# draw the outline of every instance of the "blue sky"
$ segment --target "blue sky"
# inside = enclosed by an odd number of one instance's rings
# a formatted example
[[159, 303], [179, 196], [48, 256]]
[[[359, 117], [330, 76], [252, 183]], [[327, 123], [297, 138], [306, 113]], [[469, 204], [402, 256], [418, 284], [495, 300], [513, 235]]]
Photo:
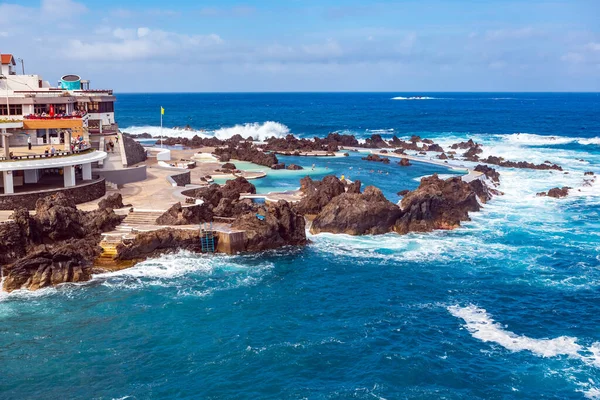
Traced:
[[344, 1], [329, 0], [249, 1], [162, 1], [18, 0], [0, 1], [0, 51], [24, 58], [26, 73], [37, 73], [54, 83], [62, 74], [75, 73], [90, 80], [95, 88], [113, 88], [121, 92], [236, 91], [391, 91], [395, 92], [454, 91], [600, 91], [600, 0], [539, 0], [517, 1], [452, 0]]

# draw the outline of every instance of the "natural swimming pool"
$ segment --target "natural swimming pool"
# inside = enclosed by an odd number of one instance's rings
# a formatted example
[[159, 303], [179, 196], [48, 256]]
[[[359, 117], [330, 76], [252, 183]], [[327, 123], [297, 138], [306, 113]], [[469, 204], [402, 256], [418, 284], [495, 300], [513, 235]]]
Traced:
[[[405, 189], [413, 190], [418, 186], [421, 178], [435, 173], [445, 176], [456, 176], [464, 174], [461, 170], [453, 170], [442, 166], [412, 161], [410, 167], [402, 167], [398, 165], [399, 158], [390, 158], [391, 162], [387, 164], [362, 160], [368, 153], [364, 152], [350, 152], [348, 157], [317, 157], [295, 156], [282, 156], [278, 155], [278, 159], [287, 165], [294, 164], [302, 166], [304, 170], [275, 170], [247, 162], [232, 160], [238, 169], [249, 171], [263, 171], [268, 175], [263, 178], [250, 180], [256, 187], [257, 193], [262, 194], [277, 191], [297, 190], [300, 186], [300, 179], [308, 175], [317, 180], [331, 174], [351, 180], [360, 180], [364, 186], [373, 185], [379, 188], [389, 200], [395, 202], [399, 200], [398, 191]], [[216, 178], [215, 183], [224, 184], [227, 179]]]

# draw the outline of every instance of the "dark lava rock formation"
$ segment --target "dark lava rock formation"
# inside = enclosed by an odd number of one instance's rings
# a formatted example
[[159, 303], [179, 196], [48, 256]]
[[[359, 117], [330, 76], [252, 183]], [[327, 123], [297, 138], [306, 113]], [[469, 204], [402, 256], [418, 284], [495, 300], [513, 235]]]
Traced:
[[319, 213], [313, 221], [311, 228], [311, 233], [329, 232], [334, 233], [343, 233], [352, 235], [379, 234], [390, 232], [396, 221], [401, 214], [401, 210], [394, 204], [387, 200], [379, 189], [373, 186], [368, 186], [363, 193], [342, 193], [331, 200]]
[[328, 175], [320, 181], [314, 181], [308, 176], [301, 179], [301, 190], [304, 196], [299, 202], [294, 205], [295, 210], [302, 215], [318, 214], [333, 198], [345, 192], [345, 187], [343, 182], [333, 175]]
[[368, 156], [364, 157], [362, 157], [362, 160], [378, 162], [383, 162], [381, 163], [389, 164], [390, 163], [390, 159], [386, 157], [382, 157], [376, 154], [369, 154]]
[[502, 157], [490, 156], [484, 159], [478, 161], [489, 164], [497, 165], [502, 167], [513, 168], [531, 169], [542, 170], [556, 170], [561, 171], [563, 170], [561, 166], [548, 162], [541, 164], [534, 164], [529, 162], [523, 161], [519, 161], [517, 162], [504, 160]]
[[[400, 207], [388, 201], [378, 188], [368, 186], [362, 194], [356, 190], [345, 192], [342, 187], [343, 183], [333, 176], [327, 176], [321, 182], [313, 181], [308, 177], [303, 179], [302, 186], [305, 197], [295, 207], [300, 212], [306, 214], [316, 214], [311, 227], [311, 233], [328, 232], [356, 235], [395, 232], [402, 234], [410, 232], [425, 232], [437, 229], [453, 229], [459, 226], [461, 222], [469, 220], [469, 212], [480, 211], [480, 202], [485, 203], [498, 191], [489, 188], [483, 180], [475, 180], [469, 183], [464, 182], [459, 176], [443, 180], [436, 175], [422, 179], [419, 187], [413, 191], [404, 190], [397, 194], [403, 197]], [[488, 174], [495, 176], [492, 169]]]
[[219, 147], [214, 150], [214, 154], [218, 157], [221, 162], [227, 162], [232, 159], [250, 162], [260, 165], [270, 167], [279, 163], [279, 162], [275, 154], [271, 153], [266, 153], [258, 149], [250, 142], [243, 142], [235, 143], [229, 142], [228, 147]]
[[537, 196], [543, 197], [544, 196], [559, 198], [567, 197], [569, 193], [569, 190], [573, 188], [569, 187], [565, 187], [567, 186], [560, 188], [556, 187], [551, 189], [547, 192], [543, 192], [537, 193]]
[[257, 218], [256, 212], [249, 212], [239, 215], [233, 223], [231, 228], [245, 231], [245, 241], [244, 246], [246, 251], [260, 251], [277, 248], [289, 245], [306, 245], [305, 218], [292, 209], [288, 202], [281, 200], [276, 203], [269, 203], [265, 206], [261, 206], [257, 213], [265, 218]]
[[101, 239], [101, 232], [113, 229], [122, 219], [110, 207], [102, 208], [89, 212], [78, 210], [73, 202], [60, 193], [38, 200], [34, 216], [24, 209], [15, 210], [11, 218], [14, 222], [0, 225], [0, 265], [2, 265], [3, 289], [8, 292], [19, 289], [37, 289], [67, 282], [77, 282], [89, 280], [94, 259], [100, 254], [101, 249], [98, 245]]

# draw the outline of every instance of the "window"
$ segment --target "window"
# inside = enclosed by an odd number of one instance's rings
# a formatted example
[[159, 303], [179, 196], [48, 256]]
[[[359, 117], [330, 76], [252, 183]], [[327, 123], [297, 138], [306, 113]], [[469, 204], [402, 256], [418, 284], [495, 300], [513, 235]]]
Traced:
[[0, 116], [4, 116], [8, 115], [7, 108], [7, 106], [5, 105], [1, 105], [0, 103]]
[[54, 112], [57, 114], [66, 114], [66, 104], [55, 104], [54, 107]]
[[23, 106], [19, 104], [17, 105], [10, 105], [10, 115], [15, 115], [13, 116], [19, 115], [19, 116], [23, 114], [22, 107]]
[[47, 113], [49, 110], [49, 108], [47, 104], [35, 104], [34, 107], [34, 114], [38, 114]]
[[114, 103], [112, 102], [101, 102], [100, 105], [100, 112], [108, 113], [110, 112], [114, 112]]
[[76, 109], [79, 111], [86, 111], [86, 103], [81, 102], [77, 102], [76, 105]]
[[88, 103], [88, 112], [95, 113], [105, 113], [114, 112], [114, 103], [112, 102], [92, 102]]

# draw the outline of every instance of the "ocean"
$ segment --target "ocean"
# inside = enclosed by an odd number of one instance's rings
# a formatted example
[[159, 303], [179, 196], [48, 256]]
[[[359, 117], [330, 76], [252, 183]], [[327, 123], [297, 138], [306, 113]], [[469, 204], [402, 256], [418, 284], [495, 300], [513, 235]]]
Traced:
[[[404, 399], [600, 399], [600, 180], [584, 183], [584, 171], [600, 174], [600, 94], [518, 93], [292, 93], [288, 94], [117, 94], [117, 119], [123, 132], [159, 134], [160, 106], [165, 107], [164, 135], [182, 135], [171, 127], [188, 125], [202, 131], [182, 134], [228, 137], [238, 133], [260, 139], [273, 135], [324, 136], [330, 132], [351, 133], [362, 139], [374, 134], [406, 138], [414, 134], [433, 139], [444, 147], [471, 138], [483, 145], [483, 157], [494, 154], [510, 160], [542, 163], [547, 160], [562, 166], [565, 172], [499, 168], [503, 195], [494, 198], [459, 229], [422, 234], [369, 236], [311, 235], [309, 246], [239, 256], [204, 256], [182, 252], [148, 260], [131, 269], [100, 275], [89, 283], [63, 285], [56, 288], [0, 295], [0, 398], [147, 399]], [[416, 188], [420, 177], [433, 173], [460, 175], [461, 171], [417, 164], [407, 168], [367, 164], [354, 155], [352, 159], [285, 159], [306, 166], [317, 178], [331, 172], [379, 186], [390, 200], [398, 201], [397, 190]], [[295, 188], [302, 174], [271, 175], [256, 186], [264, 192], [277, 188]], [[536, 197], [536, 193], [558, 186], [573, 187], [567, 199]]]

